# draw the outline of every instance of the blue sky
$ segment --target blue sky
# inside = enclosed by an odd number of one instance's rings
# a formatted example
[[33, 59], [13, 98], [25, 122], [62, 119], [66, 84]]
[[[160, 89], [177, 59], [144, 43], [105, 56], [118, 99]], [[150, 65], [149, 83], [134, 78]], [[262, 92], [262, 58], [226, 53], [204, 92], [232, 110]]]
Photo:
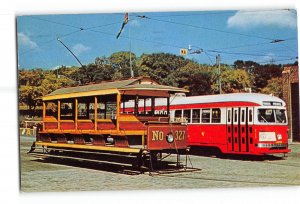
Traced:
[[[77, 61], [57, 39], [58, 38], [71, 49], [83, 64], [93, 63], [97, 56], [108, 56], [115, 52], [132, 50], [138, 57], [144, 53], [151, 53], [164, 52], [179, 55], [181, 48], [191, 48], [190, 53], [196, 50], [203, 50], [202, 54], [187, 54], [185, 58], [194, 59], [200, 63], [215, 64], [215, 55], [220, 54], [222, 63], [231, 64], [236, 60], [251, 60], [260, 63], [293, 63], [298, 55], [297, 40], [297, 15], [295, 10], [277, 9], [264, 9], [260, 10], [224, 11], [163, 12], [129, 13], [129, 21], [118, 40], [116, 36], [120, 29], [124, 18], [124, 13], [57, 15], [43, 15], [17, 16], [18, 64], [19, 68], [29, 69], [34, 68], [52, 69], [58, 66], [79, 66]], [[285, 40], [277, 43], [270, 43], [275, 40]], [[138, 17], [145, 16], [145, 18]]]

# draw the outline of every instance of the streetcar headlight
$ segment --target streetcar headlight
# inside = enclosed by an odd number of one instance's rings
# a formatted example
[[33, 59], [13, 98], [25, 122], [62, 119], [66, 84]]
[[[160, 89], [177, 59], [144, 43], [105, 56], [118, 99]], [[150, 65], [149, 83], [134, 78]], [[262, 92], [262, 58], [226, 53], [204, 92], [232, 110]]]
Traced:
[[282, 135], [281, 134], [277, 134], [277, 138], [278, 140], [282, 140]]
[[110, 137], [107, 137], [106, 141], [109, 143], [113, 143], [112, 144], [114, 143], [114, 138]]
[[167, 134], [166, 139], [168, 143], [170, 143], [174, 142], [174, 135], [173, 137], [172, 132], [171, 132]]

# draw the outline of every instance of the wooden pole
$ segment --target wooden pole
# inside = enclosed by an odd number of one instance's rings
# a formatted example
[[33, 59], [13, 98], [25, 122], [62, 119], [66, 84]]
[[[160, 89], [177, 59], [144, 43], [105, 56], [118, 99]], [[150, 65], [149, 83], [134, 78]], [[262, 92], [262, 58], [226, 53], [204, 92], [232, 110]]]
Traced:
[[97, 130], [97, 108], [98, 106], [97, 97], [95, 96], [94, 112], [94, 124], [95, 128], [94, 126], [95, 130]]
[[120, 111], [120, 107], [121, 95], [119, 92], [117, 95], [116, 111], [116, 126], [118, 132], [119, 130], [119, 123]]
[[[43, 102], [43, 114], [42, 118], [43, 116], [42, 120], [45, 121], [46, 115], [46, 104], [47, 103]], [[45, 125], [43, 122], [43, 132], [45, 129]]]
[[77, 131], [78, 127], [78, 100], [76, 97], [75, 102], [75, 110], [74, 108], [75, 112], [75, 128]]
[[57, 107], [58, 105], [57, 110], [58, 110], [57, 112], [58, 116], [57, 114], [58, 122], [58, 128], [60, 131], [60, 122], [61, 108], [61, 104], [60, 100], [58, 100], [58, 104]]

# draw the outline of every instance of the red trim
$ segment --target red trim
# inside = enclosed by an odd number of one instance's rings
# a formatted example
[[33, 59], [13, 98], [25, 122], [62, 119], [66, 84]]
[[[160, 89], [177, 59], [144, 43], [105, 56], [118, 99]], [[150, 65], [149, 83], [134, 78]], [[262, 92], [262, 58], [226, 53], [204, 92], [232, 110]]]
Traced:
[[251, 102], [218, 102], [214, 103], [207, 103], [191, 104], [187, 104], [171, 105], [171, 110], [178, 109], [185, 109], [202, 108], [210, 108], [217, 107], [215, 108], [226, 107], [241, 107], [256, 106], [260, 106], [259, 104]]
[[[231, 107], [247, 107], [260, 106], [259, 104], [251, 102], [216, 102], [214, 103], [206, 103], [188, 104], [180, 104], [172, 105], [170, 106], [170, 110], [185, 109], [205, 108], [212, 108]], [[167, 110], [167, 107], [165, 106], [157, 106], [156, 105], [155, 110]], [[126, 108], [125, 106], [125, 112], [133, 112], [135, 108], [131, 107]], [[147, 106], [146, 109], [146, 111], [151, 111], [151, 106]], [[139, 111], [143, 112], [144, 111], [144, 107], [139, 107]], [[121, 111], [123, 111], [124, 110], [122, 107]]]

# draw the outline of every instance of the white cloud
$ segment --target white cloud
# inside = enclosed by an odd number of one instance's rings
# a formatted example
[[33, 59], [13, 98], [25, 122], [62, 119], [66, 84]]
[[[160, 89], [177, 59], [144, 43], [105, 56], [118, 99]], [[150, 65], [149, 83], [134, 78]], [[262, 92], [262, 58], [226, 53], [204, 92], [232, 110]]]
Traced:
[[90, 50], [91, 48], [80, 43], [77, 44], [72, 47], [72, 49], [73, 53], [77, 56], [81, 54]]
[[38, 47], [37, 43], [36, 43], [30, 39], [31, 38], [22, 32], [20, 33], [18, 33], [18, 42], [20, 46], [24, 46], [31, 49], [38, 48]]
[[290, 11], [286, 10], [276, 10], [272, 11], [238, 11], [235, 15], [230, 17], [227, 22], [227, 26], [229, 27], [250, 28], [258, 26], [276, 26], [290, 28], [296, 28], [297, 25], [296, 14]]

